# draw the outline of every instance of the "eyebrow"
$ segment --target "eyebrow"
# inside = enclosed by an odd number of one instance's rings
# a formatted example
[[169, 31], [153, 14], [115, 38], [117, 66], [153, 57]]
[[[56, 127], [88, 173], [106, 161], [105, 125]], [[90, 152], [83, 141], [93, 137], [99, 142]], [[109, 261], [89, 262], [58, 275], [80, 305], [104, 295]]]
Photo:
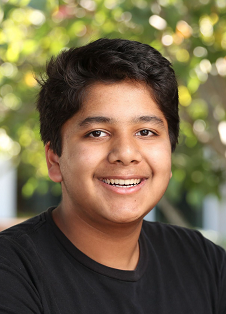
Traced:
[[[96, 116], [94, 117], [88, 117], [79, 123], [79, 126], [83, 127], [85, 126], [89, 126], [90, 124], [97, 123], [107, 123], [112, 124], [116, 123], [116, 120], [108, 117], [100, 116]], [[160, 118], [154, 115], [155, 116], [144, 115], [146, 116], [139, 116], [132, 119], [131, 123], [148, 122], [152, 122], [161, 126], [164, 127], [164, 124], [163, 119]]]
[[134, 119], [133, 122], [137, 123], [142, 122], [153, 122], [160, 125], [164, 126], [164, 124], [163, 119], [160, 118], [156, 116], [148, 116], [144, 115], [146, 116], [141, 116]]
[[93, 123], [113, 123], [113, 119], [107, 117], [101, 116], [98, 116], [94, 117], [88, 117], [79, 123], [79, 126], [87, 126]]

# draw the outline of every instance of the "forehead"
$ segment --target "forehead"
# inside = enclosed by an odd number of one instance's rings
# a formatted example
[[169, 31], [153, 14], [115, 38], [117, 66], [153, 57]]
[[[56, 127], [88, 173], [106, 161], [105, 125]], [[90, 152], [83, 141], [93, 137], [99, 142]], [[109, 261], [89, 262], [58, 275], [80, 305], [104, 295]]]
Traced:
[[168, 124], [162, 112], [159, 108], [152, 95], [151, 89], [145, 84], [128, 81], [123, 81], [121, 82], [108, 84], [100, 83], [96, 83], [88, 87], [85, 93], [85, 95], [81, 109], [70, 119], [62, 126], [62, 136], [67, 129], [67, 133], [74, 132], [95, 126], [100, 126], [106, 124], [123, 129], [127, 126], [132, 125], [137, 125], [140, 123], [151, 123], [157, 125], [163, 129], [168, 133]]
[[96, 83], [88, 87], [85, 93], [82, 106], [80, 110], [80, 114], [90, 114], [100, 112], [105, 112], [114, 117], [114, 116], [118, 118], [122, 115], [139, 115], [143, 112], [149, 113], [152, 111], [158, 112], [159, 115], [163, 116], [163, 114], [159, 108], [159, 107], [154, 99], [153, 94], [150, 87], [143, 83], [126, 80], [128, 81], [124, 81], [115, 83]]

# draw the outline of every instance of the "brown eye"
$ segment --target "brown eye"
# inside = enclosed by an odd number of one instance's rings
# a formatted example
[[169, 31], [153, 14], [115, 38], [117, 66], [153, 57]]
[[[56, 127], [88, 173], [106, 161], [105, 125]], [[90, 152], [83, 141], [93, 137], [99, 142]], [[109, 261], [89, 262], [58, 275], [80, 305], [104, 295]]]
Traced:
[[103, 137], [107, 136], [107, 133], [103, 131], [99, 130], [94, 130], [96, 131], [93, 131], [88, 134], [87, 133], [87, 137], [91, 137], [96, 138]]
[[136, 133], [138, 136], [142, 136], [145, 137], [154, 135], [154, 132], [151, 131], [147, 129], [144, 129]]
[[102, 132], [100, 131], [94, 131], [89, 134], [92, 135], [94, 137], [100, 137], [100, 136]]
[[151, 131], [147, 130], [142, 130], [141, 132], [140, 130], [140, 134], [143, 136], [145, 136], [149, 135], [149, 132]]

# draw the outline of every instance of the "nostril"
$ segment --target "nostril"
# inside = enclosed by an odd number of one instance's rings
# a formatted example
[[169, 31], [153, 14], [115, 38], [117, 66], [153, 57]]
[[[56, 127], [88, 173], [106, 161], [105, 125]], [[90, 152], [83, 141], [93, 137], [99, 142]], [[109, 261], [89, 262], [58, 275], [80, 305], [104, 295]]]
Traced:
[[125, 146], [122, 147], [124, 147], [123, 150], [121, 146], [117, 146], [109, 152], [108, 156], [108, 160], [110, 163], [114, 163], [128, 165], [132, 163], [132, 164], [139, 163], [142, 159], [142, 157], [139, 151], [134, 146], [133, 148], [129, 147], [125, 148]]

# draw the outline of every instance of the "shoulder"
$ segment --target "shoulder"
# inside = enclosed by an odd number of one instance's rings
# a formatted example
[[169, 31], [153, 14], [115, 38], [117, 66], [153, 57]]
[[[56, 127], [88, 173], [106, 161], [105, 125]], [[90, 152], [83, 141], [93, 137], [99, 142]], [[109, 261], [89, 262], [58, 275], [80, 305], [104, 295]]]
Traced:
[[20, 307], [20, 313], [31, 313], [43, 313], [43, 305], [41, 301], [44, 274], [42, 264], [43, 264], [37, 248], [40, 241], [40, 235], [45, 227], [46, 223], [45, 214], [43, 213], [22, 223], [0, 232], [0, 275], [1, 281], [5, 283], [0, 288], [0, 312], [5, 314], [6, 307], [12, 311], [12, 313], [17, 313]]
[[3, 231], [0, 232], [0, 237], [3, 236], [8, 236], [19, 237], [23, 233], [33, 229], [35, 227], [44, 220], [45, 220], [45, 212], [42, 213], [31, 218], [29, 218], [25, 220], [24, 221], [14, 225], [13, 226], [3, 230]]
[[145, 235], [147, 242], [151, 243], [156, 249], [165, 251], [176, 256], [184, 256], [190, 259], [196, 260], [204, 260], [209, 263], [217, 265], [220, 267], [226, 267], [226, 255], [225, 250], [204, 237], [199, 231], [195, 230], [172, 225], [162, 223], [154, 222], [150, 222], [144, 221], [142, 229]]
[[0, 241], [9, 240], [20, 242], [20, 241], [23, 237], [27, 235], [31, 235], [33, 233], [42, 226], [45, 222], [46, 221], [45, 216], [45, 212], [44, 212], [23, 222], [6, 229], [0, 232]]
[[46, 212], [41, 214], [27, 220], [26, 221], [0, 232], [0, 244], [1, 248], [0, 253], [0, 263], [2, 264], [8, 261], [15, 264], [19, 263], [19, 260], [23, 262], [25, 259], [29, 260], [32, 256], [34, 257], [36, 249], [37, 239], [42, 232], [45, 227], [46, 223]]
[[150, 236], [154, 236], [152, 235], [158, 236], [158, 240], [162, 242], [167, 240], [168, 244], [171, 241], [178, 243], [186, 241], [187, 244], [191, 243], [192, 244], [196, 243], [200, 245], [208, 244], [219, 247], [220, 250], [224, 251], [223, 249], [213, 243], [202, 235], [201, 232], [195, 229], [191, 229], [169, 224], [156, 222], [149, 222], [144, 220], [142, 228], [147, 237]]
[[149, 260], [153, 261], [154, 257], [156, 259], [162, 273], [164, 273], [164, 278], [170, 277], [172, 281], [178, 276], [180, 282], [184, 282], [188, 290], [193, 291], [199, 291], [200, 294], [204, 293], [210, 299], [217, 300], [218, 313], [226, 313], [226, 253], [224, 249], [205, 238], [199, 231], [161, 223], [149, 222], [144, 221], [142, 228], [142, 233], [149, 252]]

